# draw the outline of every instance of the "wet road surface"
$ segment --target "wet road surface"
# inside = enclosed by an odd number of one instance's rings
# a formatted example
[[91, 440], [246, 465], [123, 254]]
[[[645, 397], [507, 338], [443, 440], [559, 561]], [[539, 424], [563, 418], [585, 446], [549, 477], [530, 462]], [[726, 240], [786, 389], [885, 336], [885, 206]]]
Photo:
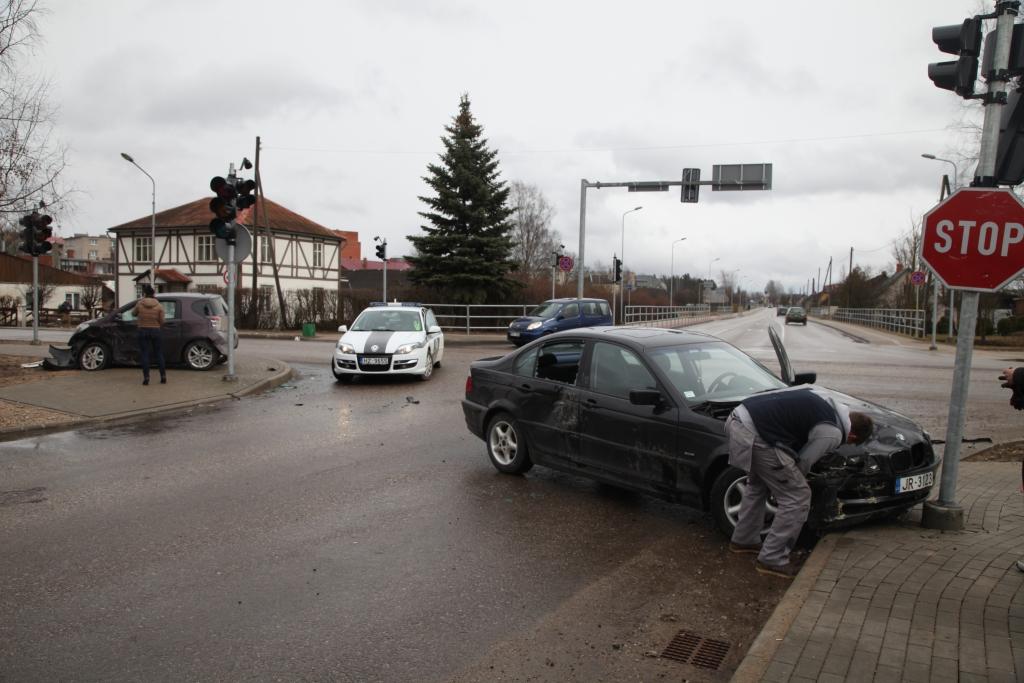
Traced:
[[[343, 386], [334, 383], [325, 364], [330, 344], [246, 340], [258, 354], [275, 353], [294, 364], [301, 378], [264, 396], [120, 426], [82, 430], [0, 444], [0, 679], [160, 680], [265, 678], [358, 681], [489, 680], [496, 662], [534, 657], [544, 646], [575, 655], [567, 662], [546, 653], [537, 666], [554, 680], [617, 680], [616, 666], [633, 672], [644, 651], [684, 626], [720, 637], [711, 621], [718, 601], [742, 599], [749, 617], [726, 627], [736, 648], [728, 665], [734, 666], [783, 588], [723, 551], [724, 543], [701, 514], [535, 467], [526, 478], [498, 475], [488, 464], [482, 444], [465, 429], [459, 404], [470, 360], [502, 352], [505, 348], [450, 347], [432, 381], [386, 380]], [[930, 352], [917, 344], [861, 343], [814, 322], [785, 329], [785, 341], [797, 371], [817, 370], [820, 383], [906, 411], [942, 438], [953, 352]], [[968, 432], [1019, 435], [1018, 418], [994, 378], [1013, 354], [976, 354]], [[775, 322], [772, 310], [703, 326], [776, 368], [764, 325]], [[682, 671], [653, 660], [674, 678]]]

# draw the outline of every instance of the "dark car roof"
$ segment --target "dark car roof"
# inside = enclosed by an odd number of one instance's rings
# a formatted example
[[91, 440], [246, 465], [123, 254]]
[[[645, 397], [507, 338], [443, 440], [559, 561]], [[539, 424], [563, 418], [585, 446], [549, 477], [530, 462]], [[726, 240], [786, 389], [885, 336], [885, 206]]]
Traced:
[[598, 298], [582, 298], [571, 297], [567, 298], [559, 298], [546, 300], [541, 303], [569, 303], [578, 301], [587, 302], [603, 302], [607, 303], [607, 300]]
[[171, 293], [159, 293], [154, 297], [158, 299], [205, 299], [218, 297], [222, 298], [219, 294], [205, 293]]
[[722, 342], [719, 338], [709, 334], [694, 331], [644, 327], [592, 327], [565, 331], [542, 337], [546, 343], [565, 337], [596, 339], [611, 339], [625, 343], [636, 348], [653, 348], [703, 342]]

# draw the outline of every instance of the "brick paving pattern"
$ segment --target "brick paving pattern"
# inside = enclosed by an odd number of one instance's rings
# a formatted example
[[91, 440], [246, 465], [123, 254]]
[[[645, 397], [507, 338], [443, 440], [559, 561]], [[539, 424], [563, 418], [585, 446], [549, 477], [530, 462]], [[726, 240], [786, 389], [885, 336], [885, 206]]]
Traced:
[[901, 524], [870, 525], [842, 533], [802, 606], [773, 654], [761, 680], [782, 683], [865, 681], [1024, 681], [1024, 574], [1016, 569], [1015, 561], [1024, 557], [1024, 498], [1021, 494], [1020, 463], [975, 463], [961, 462], [958, 485], [959, 501], [965, 512], [965, 531], [943, 532], [919, 527], [920, 511], [916, 510]]

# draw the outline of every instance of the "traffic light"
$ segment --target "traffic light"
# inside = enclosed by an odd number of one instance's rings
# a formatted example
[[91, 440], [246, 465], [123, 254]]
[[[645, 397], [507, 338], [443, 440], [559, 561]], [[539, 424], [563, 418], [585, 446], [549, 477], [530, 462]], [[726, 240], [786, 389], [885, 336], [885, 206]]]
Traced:
[[682, 173], [681, 202], [686, 203], [697, 203], [699, 195], [700, 168], [684, 168]]
[[942, 52], [959, 55], [956, 61], [933, 63], [928, 65], [928, 76], [937, 87], [954, 91], [963, 98], [973, 97], [978, 68], [978, 60], [982, 45], [982, 24], [980, 18], [971, 18], [965, 20], [962, 24], [936, 27], [932, 28], [932, 39]]
[[553, 256], [553, 260], [552, 267], [553, 268], [557, 269], [559, 266], [560, 254], [557, 252], [552, 252]]
[[230, 244], [234, 244], [235, 236], [235, 220], [237, 216], [237, 209], [236, 202], [238, 194], [235, 184], [219, 175], [211, 179], [210, 187], [216, 196], [210, 200], [209, 209], [216, 216], [209, 224], [210, 231], [219, 238], [224, 239]]
[[44, 214], [33, 213], [32, 218], [34, 222], [34, 245], [33, 256], [39, 256], [51, 251], [52, 245], [49, 240], [52, 236], [53, 230], [50, 226], [52, 222], [52, 217]]
[[613, 257], [614, 271], [614, 282], [622, 282], [622, 260], [616, 257]]
[[386, 250], [387, 244], [386, 239], [381, 241], [376, 245], [375, 249], [376, 255], [382, 261], [387, 259]]
[[24, 227], [20, 233], [21, 241], [18, 246], [19, 250], [31, 255], [33, 252], [33, 247], [35, 243], [34, 234], [34, 224], [32, 220], [32, 214], [23, 216], [18, 223]]
[[236, 200], [237, 210], [243, 210], [253, 206], [256, 202], [256, 198], [253, 194], [256, 188], [255, 180], [242, 180], [238, 182], [237, 187], [238, 196]]
[[48, 241], [52, 235], [53, 231], [51, 227], [52, 217], [36, 212], [21, 217], [19, 223], [24, 229], [20, 232], [21, 240], [18, 246], [19, 250], [35, 257], [45, 254], [52, 249], [52, 244]]

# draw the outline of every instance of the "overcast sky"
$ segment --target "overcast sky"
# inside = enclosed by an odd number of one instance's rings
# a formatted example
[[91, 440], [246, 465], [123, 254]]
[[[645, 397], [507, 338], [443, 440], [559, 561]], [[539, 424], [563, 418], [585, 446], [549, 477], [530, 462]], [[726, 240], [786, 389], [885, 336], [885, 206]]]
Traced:
[[45, 0], [50, 12], [40, 23], [45, 40], [32, 63], [53, 81], [55, 102], [60, 106], [59, 137], [70, 147], [67, 182], [79, 190], [75, 211], [62, 221], [61, 234], [94, 233], [150, 213], [150, 182], [118, 154], [126, 151], [156, 179], [158, 212], [209, 195], [209, 178], [254, 152], [256, 135], [262, 138], [261, 168], [267, 197], [328, 227], [360, 232], [364, 257], [373, 257], [372, 236], [385, 236], [393, 256], [412, 250], [404, 236], [420, 232], [425, 169], [441, 151], [440, 139], [464, 92], [499, 159], [503, 178], [537, 185], [558, 210], [553, 225], [570, 251], [578, 251], [580, 181], [679, 180], [682, 167], [699, 167], [707, 180], [714, 164], [772, 162], [775, 188], [769, 192], [724, 193], [702, 188], [698, 204], [680, 204], [678, 187], [664, 193], [629, 193], [624, 189], [590, 189], [587, 197], [586, 264], [608, 264], [620, 248], [623, 211], [643, 205], [625, 219], [626, 268], [668, 275], [675, 239], [675, 272], [698, 275], [738, 269], [743, 288], [762, 289], [769, 278], [799, 290], [834, 258], [837, 280], [854, 248], [854, 263], [877, 271], [892, 267], [891, 241], [937, 201], [941, 175], [952, 167], [920, 158], [923, 152], [950, 157], [960, 142], [951, 125], [961, 118], [961, 99], [927, 80], [927, 63], [946, 59], [930, 41], [932, 26], [959, 23], [979, 6], [976, 0], [668, 2], [417, 0], [212, 2], [208, 0]]

